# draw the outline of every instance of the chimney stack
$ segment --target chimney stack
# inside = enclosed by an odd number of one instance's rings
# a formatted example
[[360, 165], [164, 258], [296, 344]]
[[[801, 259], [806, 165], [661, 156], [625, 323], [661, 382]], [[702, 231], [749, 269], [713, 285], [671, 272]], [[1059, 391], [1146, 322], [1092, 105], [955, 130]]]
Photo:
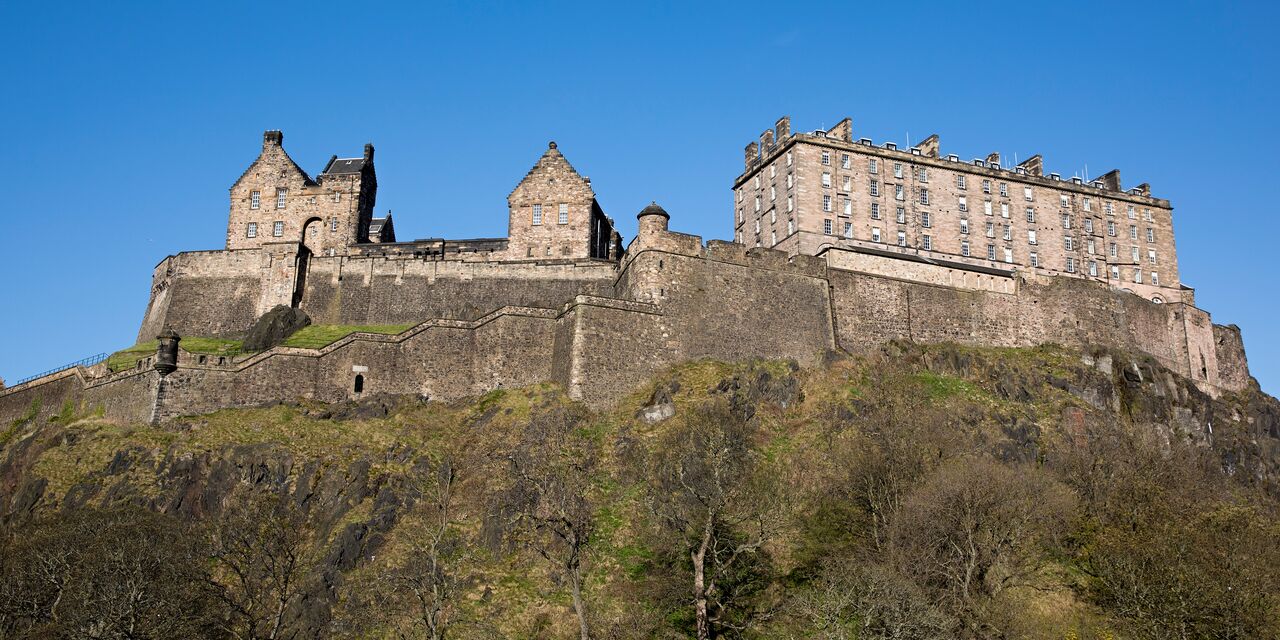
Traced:
[[1043, 160], [1041, 154], [1036, 154], [1018, 164], [1018, 166], [1023, 168], [1028, 175], [1040, 177], [1043, 177]]
[[924, 157], [938, 158], [940, 153], [940, 139], [937, 133], [931, 135], [916, 146]]
[[751, 142], [744, 148], [744, 162], [746, 170], [749, 170], [759, 157], [759, 145], [755, 142]]
[[776, 140], [780, 142], [785, 139], [790, 135], [790, 121], [789, 116], [784, 115], [776, 121], [775, 126]]
[[263, 143], [264, 149], [268, 147], [282, 147], [283, 137], [282, 131], [278, 130], [268, 130], [264, 132], [264, 141]]
[[366, 143], [364, 146], [364, 152], [363, 157], [366, 162], [372, 162], [374, 155], [374, 147], [372, 143]]

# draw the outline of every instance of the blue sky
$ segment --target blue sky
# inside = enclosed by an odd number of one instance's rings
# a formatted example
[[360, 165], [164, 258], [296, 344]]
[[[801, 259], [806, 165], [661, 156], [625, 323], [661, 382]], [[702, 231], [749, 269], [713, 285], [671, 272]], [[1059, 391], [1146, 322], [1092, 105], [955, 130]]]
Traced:
[[357, 155], [368, 140], [378, 147], [379, 211], [394, 210], [400, 238], [505, 236], [505, 196], [553, 138], [578, 169], [591, 177], [600, 201], [628, 237], [635, 232], [635, 212], [655, 198], [672, 214], [672, 227], [712, 238], [730, 237], [730, 182], [741, 170], [742, 147], [782, 114], [790, 114], [795, 129], [810, 130], [852, 116], [856, 136], [902, 144], [938, 132], [946, 154], [1045, 156], [1046, 171], [1073, 174], [1119, 168], [1127, 186], [1150, 181], [1154, 194], [1173, 201], [1181, 275], [1217, 322], [1242, 326], [1252, 371], [1268, 392], [1280, 393], [1280, 337], [1271, 254], [1280, 231], [1273, 185], [1280, 167], [1276, 154], [1279, 46], [1271, 29], [1280, 19], [1274, 4], [1049, 3], [1017, 2], [827, 4], [794, 2], [514, 4], [446, 3], [6, 3], [0, 6], [0, 61], [8, 97], [0, 102], [7, 190], [0, 203], [3, 225], [0, 290], [0, 374], [10, 381], [75, 359], [132, 345], [146, 304], [151, 268], [168, 253], [223, 246], [228, 187], [257, 154], [263, 129], [280, 128], [292, 158], [315, 174], [331, 154]]

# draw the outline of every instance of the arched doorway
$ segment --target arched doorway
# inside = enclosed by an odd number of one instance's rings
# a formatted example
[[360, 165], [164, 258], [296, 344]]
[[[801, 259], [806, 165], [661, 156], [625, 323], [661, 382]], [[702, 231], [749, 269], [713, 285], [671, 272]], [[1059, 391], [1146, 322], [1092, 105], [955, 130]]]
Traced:
[[305, 290], [307, 273], [311, 256], [318, 251], [322, 235], [323, 221], [319, 218], [311, 218], [303, 226], [302, 233], [299, 243], [297, 260], [295, 285], [291, 302], [291, 306], [298, 307], [302, 300]]

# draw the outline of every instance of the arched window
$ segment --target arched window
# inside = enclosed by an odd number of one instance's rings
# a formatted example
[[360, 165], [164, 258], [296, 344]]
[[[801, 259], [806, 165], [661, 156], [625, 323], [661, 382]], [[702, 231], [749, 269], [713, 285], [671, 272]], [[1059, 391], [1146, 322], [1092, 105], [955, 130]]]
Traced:
[[364, 386], [364, 376], [361, 374], [356, 374], [354, 382], [354, 392], [358, 394], [363, 392]]

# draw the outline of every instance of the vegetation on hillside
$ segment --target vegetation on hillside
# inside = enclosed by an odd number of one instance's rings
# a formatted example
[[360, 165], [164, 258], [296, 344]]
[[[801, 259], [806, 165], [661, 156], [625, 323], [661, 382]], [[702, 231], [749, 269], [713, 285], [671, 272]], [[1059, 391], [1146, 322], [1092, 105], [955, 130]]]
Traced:
[[874, 357], [833, 357], [811, 371], [785, 362], [691, 362], [666, 373], [610, 411], [591, 412], [550, 385], [500, 391], [453, 404], [387, 397], [334, 406], [305, 402], [187, 417], [160, 426], [108, 425], [85, 408], [68, 407], [54, 422], [16, 421], [0, 453], [0, 637], [191, 638], [1047, 638], [1279, 638], [1280, 627], [1280, 404], [1256, 390], [1214, 400], [1148, 360], [1059, 349], [980, 349], [892, 345]]

